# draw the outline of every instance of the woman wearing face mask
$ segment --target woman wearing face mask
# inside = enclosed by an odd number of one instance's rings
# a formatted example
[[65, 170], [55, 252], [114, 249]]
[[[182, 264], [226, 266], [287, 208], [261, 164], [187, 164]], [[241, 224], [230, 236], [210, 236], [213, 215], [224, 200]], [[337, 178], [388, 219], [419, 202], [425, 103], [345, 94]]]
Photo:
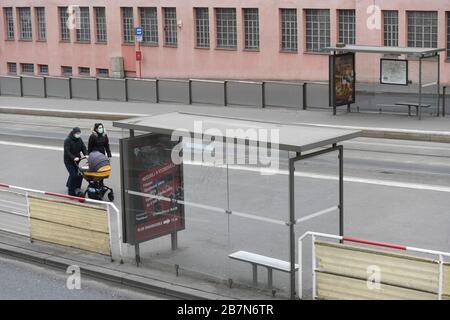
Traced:
[[68, 188], [68, 194], [72, 196], [79, 196], [81, 192], [82, 178], [78, 172], [78, 168], [77, 164], [80, 160], [80, 158], [87, 154], [86, 146], [85, 145], [81, 138], [81, 131], [79, 127], [74, 127], [67, 137], [64, 142], [64, 163], [66, 167], [69, 174], [69, 177], [66, 184]]
[[109, 140], [102, 123], [95, 123], [93, 131], [89, 139], [88, 146], [88, 154], [89, 154], [94, 151], [97, 151], [103, 154], [108, 156], [108, 158], [111, 158], [111, 152], [109, 142]]

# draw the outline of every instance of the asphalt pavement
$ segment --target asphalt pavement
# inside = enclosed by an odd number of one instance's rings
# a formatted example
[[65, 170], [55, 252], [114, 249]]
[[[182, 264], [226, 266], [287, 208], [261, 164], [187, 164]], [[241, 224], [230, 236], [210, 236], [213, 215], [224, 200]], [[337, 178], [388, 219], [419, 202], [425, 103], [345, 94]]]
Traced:
[[[449, 144], [360, 138], [345, 143], [345, 229], [347, 235], [375, 240], [446, 251], [450, 251], [450, 196], [450, 148]], [[230, 260], [227, 255], [238, 250], [245, 250], [285, 260], [289, 258], [287, 227], [245, 218], [218, 214], [207, 210], [187, 207], [186, 212], [186, 230], [179, 232], [179, 250], [173, 252], [170, 248], [170, 238], [165, 237], [140, 245], [144, 263], [159, 263], [169, 271], [177, 264], [183, 274], [191, 273], [195, 276], [205, 275], [221, 279], [231, 279], [239, 283], [251, 285], [251, 266]], [[62, 142], [72, 126], [81, 126], [85, 142], [94, 121], [85, 120], [2, 115], [0, 119], [0, 162], [2, 166], [0, 173], [0, 182], [55, 192], [65, 192], [64, 184], [67, 174], [62, 162]], [[274, 175], [261, 175], [259, 169], [252, 166], [207, 166], [190, 161], [184, 164], [186, 200], [219, 208], [230, 206], [232, 210], [256, 216], [288, 221], [288, 185], [286, 169], [287, 154], [282, 154], [279, 171]], [[337, 204], [337, 155], [327, 155], [304, 162], [296, 167], [296, 214], [297, 218]], [[296, 237], [307, 231], [317, 231], [335, 234], [339, 231], [336, 211], [296, 226]], [[106, 182], [119, 191], [118, 140], [126, 134], [112, 127], [107, 121], [105, 125], [111, 138], [114, 153], [112, 177]], [[274, 284], [279, 292], [286, 292], [288, 287], [288, 276], [277, 272], [274, 276]], [[305, 290], [310, 288], [308, 269], [310, 263], [309, 250], [305, 245]], [[115, 203], [120, 206], [120, 196]], [[259, 288], [263, 288], [264, 283], [262, 279]], [[261, 279], [266, 276], [262, 269]], [[227, 180], [230, 184], [228, 195]]]

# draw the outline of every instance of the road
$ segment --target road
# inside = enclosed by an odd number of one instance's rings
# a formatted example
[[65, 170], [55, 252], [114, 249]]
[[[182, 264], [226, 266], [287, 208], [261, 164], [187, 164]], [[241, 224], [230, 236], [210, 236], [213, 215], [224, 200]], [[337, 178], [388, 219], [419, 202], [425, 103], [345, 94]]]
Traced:
[[[431, 249], [450, 251], [450, 144], [359, 138], [345, 143], [345, 229], [347, 235]], [[175, 252], [170, 251], [170, 240], [166, 237], [141, 245], [142, 257], [165, 266], [177, 264], [183, 269], [221, 279], [230, 279], [247, 284], [251, 281], [251, 267], [228, 258], [228, 254], [237, 250], [245, 250], [285, 260], [289, 260], [289, 252], [287, 227], [256, 220], [214, 213], [209, 210], [187, 207], [186, 212], [186, 230], [179, 233], [179, 250]], [[0, 182], [21, 186], [58, 192], [65, 192], [66, 172], [62, 162], [62, 142], [72, 126], [81, 126], [83, 133], [83, 140], [87, 140], [93, 121], [83, 120], [6, 115], [0, 115]], [[216, 166], [203, 166], [195, 162], [184, 162], [185, 200], [225, 209], [229, 205], [232, 210], [263, 217], [286, 221], [288, 216], [288, 185], [286, 171], [287, 154], [281, 154], [280, 169], [275, 175], [261, 175], [257, 168], [243, 165], [226, 167]], [[337, 155], [333, 154], [309, 160], [297, 165], [296, 172], [296, 217], [300, 218], [317, 211], [337, 204]], [[296, 237], [309, 230], [336, 234], [338, 230], [338, 218], [336, 212], [296, 225]], [[107, 183], [119, 191], [118, 139], [126, 135], [105, 122], [113, 147], [113, 173]], [[282, 291], [287, 290], [288, 276], [277, 272], [274, 276], [275, 286]], [[306, 265], [310, 263], [307, 244], [304, 249]], [[120, 206], [120, 196], [114, 201]], [[227, 180], [230, 185], [227, 196]], [[311, 285], [305, 280], [305, 288]], [[262, 270], [261, 279], [265, 276]]]
[[165, 298], [160, 296], [151, 294], [136, 292], [123, 287], [119, 287], [87, 278], [81, 274], [79, 290], [72, 286], [73, 289], [68, 289], [67, 284], [67, 280], [70, 275], [61, 270], [55, 270], [0, 256], [0, 300], [102, 300], [159, 300]]

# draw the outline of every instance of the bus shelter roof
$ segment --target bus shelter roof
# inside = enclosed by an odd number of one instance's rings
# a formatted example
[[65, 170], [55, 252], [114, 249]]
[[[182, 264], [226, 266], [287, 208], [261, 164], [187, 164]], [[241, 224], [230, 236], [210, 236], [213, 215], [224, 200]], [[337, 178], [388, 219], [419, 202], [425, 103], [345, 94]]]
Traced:
[[[304, 125], [286, 124], [271, 122], [259, 121], [229, 117], [181, 112], [168, 113], [130, 119], [114, 122], [113, 126], [125, 129], [171, 135], [176, 131], [182, 132], [191, 136], [198, 135], [202, 135], [203, 139], [218, 138], [222, 138], [223, 141], [247, 144], [251, 143], [255, 144], [271, 142], [271, 139], [266, 137], [271, 137], [273, 130], [277, 130], [278, 136], [278, 145], [277, 149], [281, 150], [297, 152], [303, 152], [314, 149], [327, 146], [355, 138], [361, 135], [361, 131], [335, 128], [323, 128]], [[261, 130], [266, 131], [267, 135], [260, 135]], [[244, 134], [236, 135], [239, 131]], [[259, 133], [257, 134], [250, 134], [255, 132]]]
[[324, 48], [323, 51], [332, 52], [340, 51], [343, 52], [368, 53], [391, 54], [397, 55], [402, 54], [410, 55], [415, 56], [426, 56], [435, 55], [440, 52], [447, 50], [444, 48], [426, 48], [404, 47], [376, 46], [361, 45], [346, 45], [342, 47], [334, 46]]

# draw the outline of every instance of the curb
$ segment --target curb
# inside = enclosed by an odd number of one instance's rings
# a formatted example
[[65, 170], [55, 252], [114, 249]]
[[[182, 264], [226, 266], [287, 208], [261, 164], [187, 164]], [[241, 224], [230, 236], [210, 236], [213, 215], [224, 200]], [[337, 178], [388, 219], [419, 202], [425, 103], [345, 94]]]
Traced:
[[90, 111], [76, 111], [53, 109], [30, 108], [14, 107], [0, 107], [0, 113], [7, 114], [13, 114], [35, 116], [59, 117], [66, 118], [91, 119], [97, 120], [116, 121], [128, 119], [130, 118], [147, 116], [149, 115], [144, 114], [137, 114], [115, 113], [94, 112]]
[[[359, 130], [362, 132], [361, 136], [368, 138], [394, 139], [401, 140], [420, 141], [446, 143], [450, 143], [450, 131], [435, 131], [413, 130], [389, 128], [383, 128], [363, 127], [339, 125], [334, 125], [296, 122], [291, 124], [340, 129]], [[0, 113], [25, 115], [69, 118], [88, 119], [111, 121], [118, 121], [138, 117], [145, 117], [150, 115], [148, 114], [107, 113], [86, 111], [70, 111], [55, 109], [29, 108], [12, 107], [0, 107]]]
[[115, 270], [93, 265], [87, 264], [77, 261], [59, 257], [50, 254], [42, 253], [6, 244], [0, 242], [0, 255], [4, 255], [35, 264], [44, 265], [65, 271], [70, 265], [76, 265], [80, 267], [81, 273], [89, 277], [104, 281], [111, 282], [115, 284], [138, 289], [171, 297], [184, 300], [214, 300], [233, 299], [231, 298], [217, 295], [203, 291], [153, 279]]

